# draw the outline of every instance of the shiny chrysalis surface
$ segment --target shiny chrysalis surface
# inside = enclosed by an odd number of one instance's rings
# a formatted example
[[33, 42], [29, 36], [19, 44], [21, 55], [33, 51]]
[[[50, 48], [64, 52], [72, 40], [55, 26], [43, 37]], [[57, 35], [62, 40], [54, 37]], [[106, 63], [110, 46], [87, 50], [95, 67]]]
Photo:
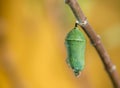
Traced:
[[78, 76], [79, 75], [79, 71], [80, 73], [84, 68], [85, 62], [84, 58], [85, 60], [85, 52], [86, 42], [85, 38], [83, 34], [79, 29], [80, 28], [76, 27], [72, 29], [67, 35], [65, 40], [65, 44], [67, 49], [67, 55], [68, 53], [67, 59], [68, 60], [66, 60], [69, 66], [73, 69], [75, 76]]

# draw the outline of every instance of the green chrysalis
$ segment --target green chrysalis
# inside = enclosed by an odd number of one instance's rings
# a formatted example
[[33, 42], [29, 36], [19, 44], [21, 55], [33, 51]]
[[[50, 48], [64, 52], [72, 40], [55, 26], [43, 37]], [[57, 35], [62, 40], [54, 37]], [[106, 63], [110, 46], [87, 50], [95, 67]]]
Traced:
[[66, 60], [69, 66], [73, 69], [75, 76], [78, 76], [80, 71], [82, 71], [84, 69], [85, 61], [84, 60], [85, 56], [85, 52], [86, 42], [85, 38], [83, 34], [79, 29], [80, 28], [76, 27], [72, 29], [67, 35], [66, 40], [65, 38], [65, 43], [67, 50], [68, 55], [67, 60]]

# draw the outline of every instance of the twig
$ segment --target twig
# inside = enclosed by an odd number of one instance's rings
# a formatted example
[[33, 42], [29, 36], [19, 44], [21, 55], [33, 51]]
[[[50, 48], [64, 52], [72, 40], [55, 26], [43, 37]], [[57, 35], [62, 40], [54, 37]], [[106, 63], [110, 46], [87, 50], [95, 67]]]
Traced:
[[101, 43], [100, 36], [96, 34], [96, 33], [91, 26], [87, 21], [87, 20], [80, 7], [77, 1], [78, 0], [65, 0], [65, 3], [69, 5], [71, 9], [79, 23], [79, 24], [83, 29], [91, 41], [99, 55], [100, 56], [105, 68], [105, 69], [107, 72], [109, 76], [110, 77], [113, 84], [114, 88], [120, 88], [120, 82], [118, 72], [117, 73], [115, 65], [111, 62], [111, 61], [109, 56], [103, 44]]

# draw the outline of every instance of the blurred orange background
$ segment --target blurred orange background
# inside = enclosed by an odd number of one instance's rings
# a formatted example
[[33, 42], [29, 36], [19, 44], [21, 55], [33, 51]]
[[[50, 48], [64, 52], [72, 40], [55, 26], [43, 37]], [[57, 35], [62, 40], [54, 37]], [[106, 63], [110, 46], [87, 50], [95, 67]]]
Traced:
[[[64, 43], [66, 34], [74, 27], [75, 19], [73, 14], [69, 7], [64, 3], [64, 0], [0, 0], [0, 88], [112, 88], [111, 81], [106, 73], [100, 58], [91, 44], [89, 40], [86, 35], [87, 42], [86, 55], [85, 61], [86, 59], [86, 65], [80, 77], [78, 78], [75, 77], [72, 71], [68, 66], [65, 61], [67, 56], [66, 49]], [[101, 36], [102, 41], [106, 48], [111, 58], [112, 62], [116, 65], [118, 73], [120, 74], [120, 38], [120, 22], [120, 0], [78, 0], [81, 7], [83, 11], [87, 17], [90, 23], [98, 34]]]

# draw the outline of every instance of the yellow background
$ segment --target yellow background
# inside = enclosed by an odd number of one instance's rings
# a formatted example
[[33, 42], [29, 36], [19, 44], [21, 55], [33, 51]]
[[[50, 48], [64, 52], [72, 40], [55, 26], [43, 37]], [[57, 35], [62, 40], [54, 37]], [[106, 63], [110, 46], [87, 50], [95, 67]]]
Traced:
[[[80, 77], [78, 78], [75, 77], [72, 71], [68, 66], [65, 61], [66, 57], [67, 57], [66, 53], [66, 49], [64, 44], [64, 40], [66, 35], [74, 26], [75, 19], [70, 9], [64, 2], [64, 0], [0, 0], [0, 41], [0, 56], [0, 88], [58, 88], [113, 88], [110, 80], [97, 53], [86, 36], [87, 41], [86, 56], [85, 61], [86, 59], [86, 65]], [[120, 34], [120, 0], [79, 0], [79, 3], [88, 20], [95, 30], [101, 37], [102, 41], [106, 48], [111, 58], [112, 62], [116, 65], [118, 73], [120, 74]]]

